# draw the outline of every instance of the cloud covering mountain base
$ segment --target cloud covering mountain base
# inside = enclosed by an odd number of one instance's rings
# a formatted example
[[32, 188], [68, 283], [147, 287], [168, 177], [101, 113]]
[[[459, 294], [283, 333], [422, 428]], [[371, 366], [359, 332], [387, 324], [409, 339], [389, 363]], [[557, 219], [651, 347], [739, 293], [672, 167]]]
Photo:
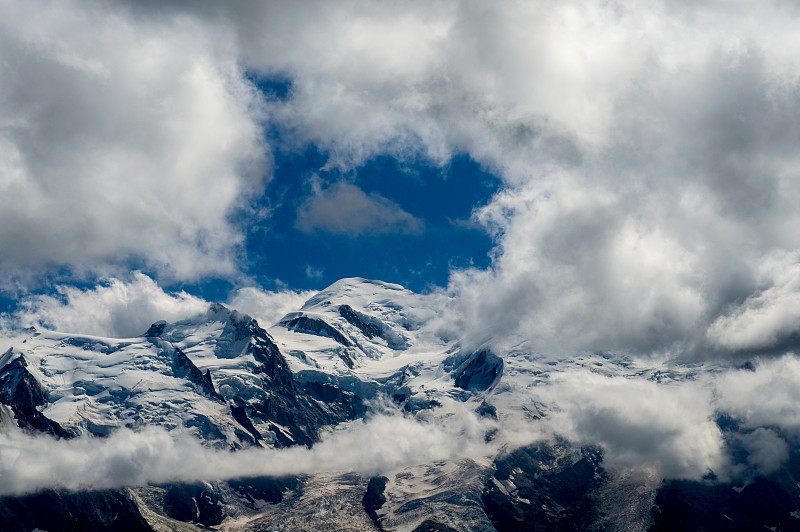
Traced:
[[264, 476], [282, 476], [342, 471], [355, 471], [368, 475], [379, 474], [403, 467], [443, 460], [482, 456], [489, 450], [482, 437], [488, 427], [473, 414], [466, 413], [450, 418], [443, 423], [426, 423], [398, 413], [385, 412], [327, 434], [311, 448], [299, 447], [277, 450], [254, 448], [237, 451], [209, 449], [193, 436], [167, 431], [156, 426], [144, 427], [138, 430], [120, 429], [106, 438], [87, 436], [74, 439], [57, 439], [47, 436], [37, 436], [14, 429], [0, 431], [0, 495], [20, 495], [47, 489], [92, 490], [181, 482], [188, 482]]

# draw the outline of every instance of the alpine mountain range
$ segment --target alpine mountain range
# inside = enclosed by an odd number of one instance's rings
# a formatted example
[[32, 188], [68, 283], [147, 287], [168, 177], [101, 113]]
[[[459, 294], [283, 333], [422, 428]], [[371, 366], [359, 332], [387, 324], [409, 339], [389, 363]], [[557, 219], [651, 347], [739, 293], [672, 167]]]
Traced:
[[[438, 294], [418, 294], [394, 284], [355, 278], [338, 281], [274, 324], [263, 324], [236, 310], [213, 303], [204, 314], [173, 323], [158, 321], [136, 338], [115, 339], [26, 328], [18, 332], [0, 361], [0, 418], [5, 435], [15, 435], [31, 452], [18, 451], [20, 468], [50, 467], [38, 483], [19, 485], [6, 474], [0, 506], [0, 528], [7, 530], [612, 530], [797, 530], [800, 526], [800, 454], [793, 448], [779, 468], [760, 468], [750, 441], [767, 429], [748, 427], [745, 417], [718, 409], [712, 422], [726, 443], [725, 469], [671, 475], [669, 465], [626, 462], [624, 453], [602, 438], [592, 439], [547, 429], [548, 423], [571, 408], [535, 393], [576, 373], [614, 382], [618, 377], [659, 386], [702, 380], [704, 373], [756, 374], [752, 362], [733, 367], [693, 364], [664, 366], [602, 352], [559, 359], [539, 355], [524, 342], [502, 350], [493, 345], [468, 345], [439, 324], [447, 299]], [[62, 471], [39, 455], [33, 441], [63, 446], [66, 457], [89, 450], [92, 456], [77, 472], [101, 468], [87, 479], [72, 479], [68, 457]], [[146, 438], [153, 429], [160, 432], [146, 444], [149, 453], [166, 456], [158, 472], [135, 472], [140, 447], [110, 452], [118, 433]], [[188, 450], [158, 447], [178, 439]], [[389, 431], [375, 440], [368, 437], [374, 431]]]

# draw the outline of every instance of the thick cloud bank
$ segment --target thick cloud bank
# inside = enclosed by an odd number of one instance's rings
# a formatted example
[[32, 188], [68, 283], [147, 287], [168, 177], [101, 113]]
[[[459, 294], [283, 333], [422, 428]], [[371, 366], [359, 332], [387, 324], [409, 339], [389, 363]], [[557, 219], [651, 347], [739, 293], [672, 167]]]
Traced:
[[[401, 155], [412, 146], [436, 162], [462, 149], [497, 171], [509, 186], [475, 216], [496, 234], [495, 260], [490, 270], [455, 272], [450, 288], [460, 296], [467, 327], [481, 340], [519, 333], [540, 350], [727, 351], [780, 346], [795, 330], [791, 319], [798, 237], [798, 112], [796, 12], [785, 3], [763, 3], [753, 10], [735, 2], [708, 6], [680, 3], [575, 2], [498, 4], [436, 3], [433, 8], [391, 13], [375, 6], [362, 12], [317, 20], [320, 35], [331, 35], [328, 56], [347, 58], [343, 63], [322, 63], [311, 50], [319, 41], [305, 34], [293, 41], [300, 66], [281, 65], [296, 74], [295, 95], [280, 115], [309, 137], [355, 160], [389, 149]], [[345, 118], [347, 109], [372, 118], [353, 129]], [[323, 19], [341, 23], [333, 36]], [[376, 68], [380, 60], [395, 60], [390, 68]], [[366, 38], [378, 45], [359, 47]], [[408, 50], [393, 57], [386, 50]]]
[[443, 424], [422, 423], [406, 416], [388, 413], [376, 415], [367, 421], [327, 435], [311, 449], [300, 447], [278, 450], [256, 448], [235, 452], [205, 448], [193, 437], [152, 427], [137, 431], [120, 429], [107, 438], [84, 437], [73, 440], [58, 440], [45, 436], [31, 436], [16, 430], [0, 432], [0, 495], [18, 495], [48, 488], [101, 489], [169, 482], [236, 478], [269, 475], [285, 475], [331, 471], [358, 471], [369, 475], [411, 465], [468, 456], [479, 456], [486, 451], [480, 425], [473, 415], [463, 414]]
[[212, 33], [192, 19], [176, 16], [140, 20], [124, 9], [102, 2], [0, 2], [0, 215], [0, 265], [5, 273], [24, 277], [58, 265], [95, 272], [133, 257], [162, 272], [167, 278], [190, 279], [211, 273], [233, 274], [236, 247], [241, 241], [240, 231], [227, 220], [244, 199], [258, 190], [266, 170], [255, 91], [243, 78], [232, 39], [223, 32]]

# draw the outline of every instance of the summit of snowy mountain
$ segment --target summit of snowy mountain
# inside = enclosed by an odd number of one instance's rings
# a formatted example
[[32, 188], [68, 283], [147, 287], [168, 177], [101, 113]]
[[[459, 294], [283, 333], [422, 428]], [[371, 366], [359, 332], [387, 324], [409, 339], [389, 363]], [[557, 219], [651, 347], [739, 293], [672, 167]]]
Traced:
[[443, 294], [417, 294], [398, 285], [357, 278], [341, 279], [311, 298], [296, 312], [288, 314], [269, 330], [289, 361], [291, 367], [301, 380], [316, 380], [322, 378], [370, 395], [380, 391], [391, 392], [402, 385], [395, 382], [404, 379], [411, 367], [411, 372], [426, 370], [427, 379], [434, 380], [441, 376], [441, 362], [455, 346], [455, 342], [442, 337], [437, 328], [438, 320], [449, 299]]

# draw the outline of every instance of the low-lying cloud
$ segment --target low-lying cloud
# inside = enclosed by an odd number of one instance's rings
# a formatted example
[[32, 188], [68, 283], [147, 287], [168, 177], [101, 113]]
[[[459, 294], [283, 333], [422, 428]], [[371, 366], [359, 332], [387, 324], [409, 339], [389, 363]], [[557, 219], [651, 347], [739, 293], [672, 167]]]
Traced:
[[277, 450], [254, 448], [234, 452], [203, 447], [198, 440], [188, 435], [168, 432], [158, 427], [147, 427], [140, 430], [119, 429], [107, 438], [83, 437], [72, 440], [58, 440], [48, 436], [34, 436], [15, 429], [0, 432], [0, 495], [19, 495], [47, 488], [63, 488], [72, 490], [117, 488], [155, 483], [182, 482], [260, 476], [277, 476], [330, 471], [356, 471], [370, 475], [412, 465], [469, 456], [480, 456], [486, 452], [480, 425], [473, 415], [453, 417], [443, 423], [423, 423], [402, 414], [376, 414], [363, 423], [357, 422], [345, 429], [326, 434], [311, 449], [299, 447]]
[[584, 371], [568, 371], [553, 376], [551, 382], [535, 395], [539, 400], [553, 409], [546, 424], [555, 433], [572, 440], [600, 446], [606, 451], [605, 464], [612, 469], [650, 467], [664, 477], [677, 478], [698, 478], [710, 471], [727, 474], [722, 432], [715, 423], [711, 388], [695, 382], [659, 383], [641, 378], [607, 377]]
[[[86, 334], [112, 338], [127, 338], [141, 335], [156, 321], [174, 322], [200, 315], [209, 309], [210, 302], [182, 291], [170, 292], [165, 290], [152, 278], [140, 272], [132, 272], [128, 278], [113, 277], [92, 287], [84, 289], [68, 285], [55, 286], [56, 295], [33, 295], [21, 299], [16, 310], [10, 313], [0, 315], [0, 329], [12, 329], [32, 326], [38, 328], [76, 334]], [[225, 304], [232, 309], [245, 313], [256, 319], [262, 327], [268, 328], [289, 312], [298, 310], [315, 292], [286, 290], [268, 291], [255, 287], [242, 287], [231, 292]]]

